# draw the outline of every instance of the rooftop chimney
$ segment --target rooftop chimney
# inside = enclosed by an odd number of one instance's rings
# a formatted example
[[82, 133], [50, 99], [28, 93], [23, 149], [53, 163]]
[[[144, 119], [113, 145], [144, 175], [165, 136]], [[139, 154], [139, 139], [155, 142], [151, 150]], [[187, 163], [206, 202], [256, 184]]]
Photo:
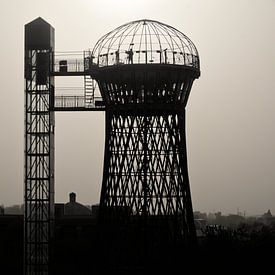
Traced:
[[76, 193], [73, 192], [69, 194], [69, 199], [70, 203], [75, 203], [76, 201]]

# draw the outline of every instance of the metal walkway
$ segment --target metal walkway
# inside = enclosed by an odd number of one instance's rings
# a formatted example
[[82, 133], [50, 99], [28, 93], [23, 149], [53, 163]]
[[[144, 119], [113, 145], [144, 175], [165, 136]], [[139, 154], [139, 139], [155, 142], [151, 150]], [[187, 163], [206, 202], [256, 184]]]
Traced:
[[89, 103], [87, 103], [85, 99], [86, 99], [85, 96], [79, 96], [69, 95], [63, 96], [55, 96], [55, 100], [54, 111], [104, 111], [105, 107], [101, 97], [93, 97]]
[[[83, 87], [78, 88], [73, 91], [73, 94], [67, 95], [56, 95], [55, 97], [53, 111], [104, 111], [105, 107], [96, 82], [92, 76], [94, 72], [92, 64], [91, 55], [91, 51], [85, 51], [81, 52], [54, 52], [54, 63], [53, 70], [50, 75], [57, 77], [58, 76], [68, 77], [73, 76], [83, 76]], [[58, 91], [58, 88], [55, 89]]]

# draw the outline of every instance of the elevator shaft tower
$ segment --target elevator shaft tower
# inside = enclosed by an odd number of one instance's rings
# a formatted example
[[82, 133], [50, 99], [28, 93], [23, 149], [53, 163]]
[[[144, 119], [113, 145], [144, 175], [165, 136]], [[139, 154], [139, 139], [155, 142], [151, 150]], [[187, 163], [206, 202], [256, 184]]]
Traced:
[[53, 195], [54, 191], [54, 113], [51, 109], [54, 89], [54, 79], [50, 74], [54, 48], [54, 30], [49, 24], [40, 19], [33, 23], [25, 25], [25, 270], [26, 274], [48, 274], [50, 247], [50, 240], [53, 233], [52, 231], [54, 199]]

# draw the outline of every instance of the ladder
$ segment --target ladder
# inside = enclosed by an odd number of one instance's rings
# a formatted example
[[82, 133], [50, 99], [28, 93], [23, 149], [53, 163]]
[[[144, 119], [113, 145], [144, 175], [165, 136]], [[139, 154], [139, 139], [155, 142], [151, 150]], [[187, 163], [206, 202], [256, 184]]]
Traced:
[[94, 96], [95, 86], [95, 82], [90, 75], [85, 75], [84, 78], [84, 89], [85, 103], [85, 107], [88, 108], [94, 107]]

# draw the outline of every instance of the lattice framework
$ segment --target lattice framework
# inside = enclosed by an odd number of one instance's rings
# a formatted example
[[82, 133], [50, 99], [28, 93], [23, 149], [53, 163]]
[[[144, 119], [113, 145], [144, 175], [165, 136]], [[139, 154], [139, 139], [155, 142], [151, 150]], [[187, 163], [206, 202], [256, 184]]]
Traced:
[[[53, 78], [49, 75], [51, 59], [52, 54], [50, 50], [26, 50], [26, 63], [25, 110], [25, 188], [25, 270], [26, 274], [48, 274], [49, 270], [50, 244], [52, 233], [54, 199], [53, 195], [54, 167], [54, 114], [50, 109], [51, 102], [50, 95], [53, 90]], [[46, 62], [41, 66], [38, 64], [40, 59]], [[42, 78], [47, 77], [44, 79], [40, 79], [41, 69], [44, 73]]]
[[103, 215], [112, 215], [107, 218], [118, 220], [126, 215], [138, 217], [139, 216], [148, 217], [157, 216], [163, 219], [174, 220], [181, 229], [182, 237], [187, 239], [190, 235], [194, 234], [194, 226], [190, 192], [187, 169], [185, 135], [185, 114], [184, 110], [157, 113], [137, 114], [133, 111], [125, 114], [116, 110], [112, 111], [108, 110], [106, 114], [106, 137], [104, 170], [104, 174], [101, 198], [101, 206], [103, 210]]

